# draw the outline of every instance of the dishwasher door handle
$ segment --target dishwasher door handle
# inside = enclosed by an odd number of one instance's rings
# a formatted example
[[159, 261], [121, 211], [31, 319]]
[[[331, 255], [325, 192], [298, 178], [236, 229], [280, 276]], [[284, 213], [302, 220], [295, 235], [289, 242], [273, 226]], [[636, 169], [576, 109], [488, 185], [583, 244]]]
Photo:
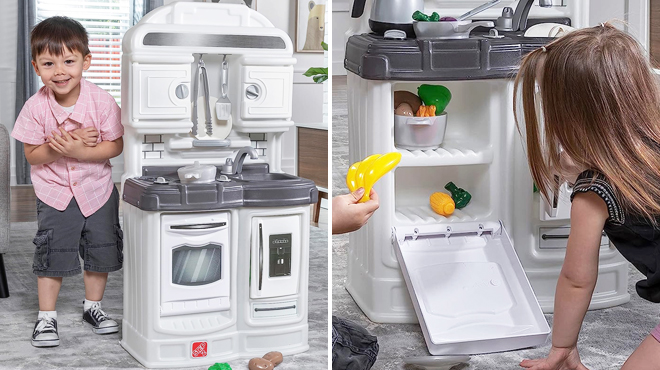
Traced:
[[228, 224], [225, 222], [219, 222], [215, 223], [206, 223], [198, 224], [176, 225], [171, 225], [170, 228], [172, 230], [201, 230], [212, 229], [226, 226]]
[[258, 290], [260, 291], [262, 290], [263, 272], [263, 234], [262, 225], [260, 222], [259, 227], [259, 275]]

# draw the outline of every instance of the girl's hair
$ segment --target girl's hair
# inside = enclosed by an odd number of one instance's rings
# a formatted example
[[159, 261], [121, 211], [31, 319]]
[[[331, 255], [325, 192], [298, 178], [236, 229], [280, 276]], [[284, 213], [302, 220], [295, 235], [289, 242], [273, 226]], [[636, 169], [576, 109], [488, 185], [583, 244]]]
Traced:
[[78, 51], [84, 56], [90, 53], [88, 46], [88, 35], [84, 27], [77, 21], [67, 17], [59, 16], [54, 16], [44, 20], [35, 26], [31, 33], [31, 46], [32, 60], [35, 61], [37, 56], [45, 52], [49, 52], [50, 54], [60, 56], [64, 54], [65, 48], [71, 51]]
[[[548, 199], [558, 186], [553, 168], [561, 168], [559, 148], [563, 149], [576, 165], [602, 173], [612, 187], [619, 202], [625, 211], [644, 216], [654, 221], [660, 214], [660, 90], [657, 79], [643, 50], [634, 38], [607, 23], [595, 27], [573, 31], [524, 57], [514, 87], [514, 114], [518, 130], [523, 134], [518, 114], [520, 89], [526, 134], [527, 156], [533, 179], [544, 197]], [[535, 101], [536, 82], [540, 90], [540, 101]], [[542, 112], [537, 112], [538, 103]]]

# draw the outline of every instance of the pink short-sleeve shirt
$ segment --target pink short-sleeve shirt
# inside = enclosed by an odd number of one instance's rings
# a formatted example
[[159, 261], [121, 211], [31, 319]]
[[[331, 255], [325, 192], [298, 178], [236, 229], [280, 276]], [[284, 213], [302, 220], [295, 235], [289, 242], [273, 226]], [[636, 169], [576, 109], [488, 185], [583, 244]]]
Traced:
[[[51, 133], [61, 127], [68, 131], [80, 128], [93, 127], [99, 132], [99, 141], [113, 141], [123, 136], [124, 129], [121, 123], [120, 109], [110, 94], [82, 78], [80, 93], [73, 112], [68, 113], [56, 102], [53, 91], [44, 86], [26, 102], [15, 123], [11, 136], [21, 142], [33, 145], [40, 145], [46, 143]], [[74, 196], [84, 217], [90, 216], [104, 205], [110, 197], [113, 188], [111, 164], [109, 160], [97, 161], [87, 161], [66, 157], [62, 157], [51, 163], [31, 166], [31, 176], [36, 196], [43, 202], [60, 211], [64, 210]]]

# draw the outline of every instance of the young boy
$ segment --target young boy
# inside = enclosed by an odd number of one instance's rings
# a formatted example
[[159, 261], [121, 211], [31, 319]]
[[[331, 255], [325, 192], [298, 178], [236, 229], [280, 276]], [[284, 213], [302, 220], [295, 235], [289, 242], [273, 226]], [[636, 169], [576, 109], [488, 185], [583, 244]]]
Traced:
[[32, 270], [38, 277], [39, 314], [32, 336], [32, 345], [38, 347], [59, 346], [55, 306], [64, 277], [81, 273], [79, 255], [84, 261], [85, 299], [83, 305], [83, 320], [91, 325], [93, 332], [99, 334], [116, 333], [119, 325], [101, 310], [101, 303], [109, 272], [122, 268], [122, 235], [118, 218], [119, 195], [112, 181], [110, 159], [120, 154], [123, 148], [123, 127], [120, 121], [120, 109], [108, 93], [82, 78], [82, 72], [90, 67], [91, 59], [86, 31], [80, 23], [67, 17], [53, 17], [40, 22], [31, 33], [32, 64], [44, 85], [23, 107], [12, 131], [12, 137], [24, 143], [25, 155], [31, 166], [31, 177], [37, 197], [38, 230], [34, 242], [36, 246]]

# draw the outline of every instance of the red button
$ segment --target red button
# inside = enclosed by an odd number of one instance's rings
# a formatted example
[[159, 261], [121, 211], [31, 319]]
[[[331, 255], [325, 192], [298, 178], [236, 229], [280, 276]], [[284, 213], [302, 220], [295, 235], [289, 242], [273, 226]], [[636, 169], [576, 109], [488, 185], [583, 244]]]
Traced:
[[71, 185], [76, 186], [77, 186], [77, 182], [75, 182]]
[[75, 170], [75, 166], [74, 166], [69, 169], [74, 170]]

